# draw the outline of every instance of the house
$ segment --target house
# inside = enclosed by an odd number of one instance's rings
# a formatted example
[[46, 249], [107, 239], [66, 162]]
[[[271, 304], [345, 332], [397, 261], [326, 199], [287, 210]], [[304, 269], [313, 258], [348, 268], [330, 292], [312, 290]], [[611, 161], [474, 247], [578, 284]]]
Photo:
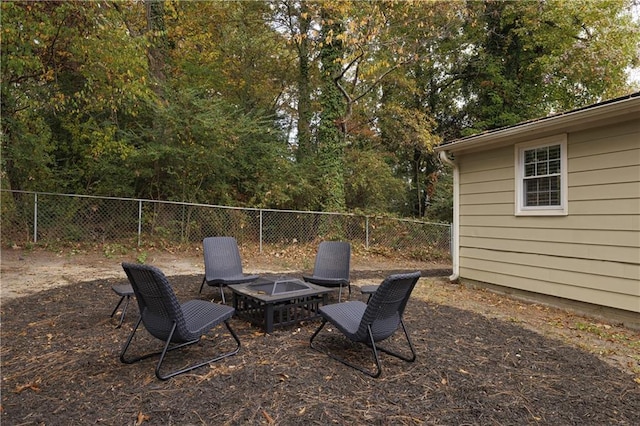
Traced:
[[620, 322], [630, 327], [640, 328], [640, 92], [579, 109], [452, 141], [436, 148], [442, 160], [453, 166], [454, 179], [453, 268], [451, 279], [574, 310]]

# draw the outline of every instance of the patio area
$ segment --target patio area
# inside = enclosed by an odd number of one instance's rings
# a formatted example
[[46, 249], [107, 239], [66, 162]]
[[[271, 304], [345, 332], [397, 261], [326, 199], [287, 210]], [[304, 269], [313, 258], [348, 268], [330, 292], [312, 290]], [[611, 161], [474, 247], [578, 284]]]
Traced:
[[[125, 276], [77, 283], [2, 303], [2, 420], [7, 424], [249, 424], [536, 424], [634, 424], [640, 411], [640, 387], [633, 375], [613, 367], [592, 354], [519, 325], [517, 318], [494, 318], [440, 303], [430, 280], [422, 277], [406, 309], [405, 321], [417, 352], [417, 359], [412, 365], [382, 354], [383, 375], [375, 380], [310, 349], [308, 340], [318, 324], [315, 320], [277, 329], [271, 335], [237, 317], [231, 321], [243, 344], [238, 355], [161, 383], [154, 375], [155, 358], [132, 365], [121, 364], [117, 356], [137, 316], [137, 306], [133, 302], [121, 329], [115, 329], [118, 318], [108, 317], [117, 301], [110, 286], [126, 281]], [[197, 294], [201, 274], [169, 277], [180, 300], [220, 298], [216, 290]], [[211, 351], [213, 340], [173, 354], [170, 360], [178, 366]], [[368, 362], [371, 353], [363, 347], [345, 348], [353, 358]], [[364, 278], [375, 282], [392, 271], [379, 271], [363, 276], [353, 270], [353, 281]], [[149, 338], [149, 347], [157, 347], [159, 341]], [[336, 346], [343, 342], [335, 332]]]

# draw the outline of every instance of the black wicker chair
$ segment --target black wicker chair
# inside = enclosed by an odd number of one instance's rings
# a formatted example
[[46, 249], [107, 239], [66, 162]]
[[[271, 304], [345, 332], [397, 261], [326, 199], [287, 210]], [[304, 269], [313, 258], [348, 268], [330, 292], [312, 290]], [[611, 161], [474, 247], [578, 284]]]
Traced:
[[[122, 266], [133, 288], [139, 308], [140, 316], [125, 344], [120, 354], [121, 362], [129, 364], [160, 354], [160, 358], [155, 370], [155, 374], [159, 379], [164, 380], [235, 354], [240, 350], [240, 340], [227, 321], [235, 314], [234, 308], [201, 300], [192, 300], [180, 304], [172, 288], [164, 274], [157, 268], [152, 266], [128, 263], [123, 263]], [[202, 336], [221, 323], [224, 324], [236, 342], [235, 348], [229, 352], [217, 355], [213, 358], [185, 368], [165, 374], [161, 374], [161, 368], [167, 352], [199, 342]], [[159, 352], [150, 353], [130, 359], [125, 358], [125, 354], [131, 343], [133, 338], [141, 322], [152, 336], [165, 342], [163, 350]]]
[[208, 237], [203, 240], [203, 247], [205, 270], [205, 274], [199, 292], [201, 293], [205, 282], [210, 286], [219, 286], [221, 295], [222, 302], [226, 304], [223, 287], [230, 284], [239, 284], [253, 281], [260, 277], [257, 275], [247, 275], [243, 274], [242, 263], [236, 239], [232, 237]]
[[318, 249], [315, 260], [314, 269], [312, 275], [304, 275], [303, 279], [307, 282], [327, 287], [339, 287], [339, 301], [341, 301], [342, 286], [348, 286], [349, 296], [351, 295], [350, 274], [350, 260], [351, 248], [349, 242], [333, 241], [325, 241], [320, 243]]
[[[403, 314], [412, 291], [420, 277], [420, 271], [411, 273], [391, 275], [385, 279], [367, 304], [361, 301], [351, 301], [323, 306], [318, 310], [322, 317], [322, 323], [310, 339], [310, 347], [325, 353], [335, 359], [372, 377], [378, 377], [381, 373], [381, 367], [378, 350], [386, 353], [408, 362], [414, 362], [417, 356], [403, 321]], [[321, 350], [314, 346], [314, 339], [328, 322], [332, 324], [348, 339], [353, 342], [366, 344], [371, 347], [376, 365], [376, 371], [369, 370], [337, 356], [326, 350]], [[406, 356], [378, 346], [377, 343], [386, 339], [393, 335], [400, 325], [402, 328], [411, 352], [411, 356]]]

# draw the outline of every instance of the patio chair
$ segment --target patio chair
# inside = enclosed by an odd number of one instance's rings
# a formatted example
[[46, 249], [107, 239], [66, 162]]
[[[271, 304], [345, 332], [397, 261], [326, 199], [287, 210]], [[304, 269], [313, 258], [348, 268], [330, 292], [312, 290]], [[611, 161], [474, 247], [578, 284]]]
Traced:
[[[133, 288], [139, 308], [140, 316], [125, 344], [120, 354], [120, 361], [129, 364], [160, 354], [159, 360], [154, 373], [159, 379], [164, 380], [235, 354], [240, 350], [240, 340], [227, 321], [235, 314], [234, 308], [201, 300], [192, 300], [180, 304], [172, 288], [164, 274], [156, 267], [124, 262], [122, 266]], [[235, 348], [229, 352], [217, 355], [213, 358], [166, 374], [161, 374], [161, 368], [167, 352], [194, 344], [200, 341], [201, 337], [221, 323], [225, 325], [236, 343]], [[125, 358], [125, 354], [131, 343], [133, 338], [141, 323], [152, 336], [165, 342], [163, 350], [159, 352], [150, 353], [130, 359]]]
[[[403, 320], [403, 315], [408, 299], [420, 276], [420, 271], [411, 273], [391, 275], [384, 280], [367, 304], [358, 300], [328, 305], [319, 308], [319, 312], [322, 317], [322, 323], [309, 340], [311, 348], [320, 351], [350, 367], [354, 368], [374, 378], [381, 374], [381, 366], [378, 351], [384, 352], [408, 362], [413, 362], [416, 358], [416, 354]], [[319, 349], [314, 344], [314, 340], [328, 322], [332, 324], [349, 340], [356, 343], [362, 343], [371, 347], [377, 370], [370, 370], [337, 356], [326, 350]], [[381, 347], [377, 344], [393, 335], [400, 325], [402, 328], [411, 352], [411, 356], [406, 356]]]
[[339, 287], [339, 302], [341, 299], [342, 287], [347, 285], [349, 292], [349, 298], [351, 294], [350, 275], [350, 256], [351, 252], [350, 243], [338, 241], [324, 241], [319, 244], [312, 275], [303, 275], [304, 281], [327, 287]]
[[203, 240], [203, 246], [205, 273], [199, 292], [201, 293], [205, 282], [210, 286], [219, 286], [222, 302], [226, 304], [223, 287], [232, 284], [239, 284], [253, 281], [260, 277], [257, 275], [247, 275], [243, 274], [242, 263], [236, 239], [232, 237], [208, 237]]

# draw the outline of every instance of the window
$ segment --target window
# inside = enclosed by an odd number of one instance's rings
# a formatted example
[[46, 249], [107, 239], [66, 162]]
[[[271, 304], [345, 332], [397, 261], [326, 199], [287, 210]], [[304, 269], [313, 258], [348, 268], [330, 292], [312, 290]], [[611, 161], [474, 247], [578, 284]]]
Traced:
[[564, 134], [516, 145], [515, 151], [516, 157], [516, 215], [567, 215], [567, 186], [566, 135]]

